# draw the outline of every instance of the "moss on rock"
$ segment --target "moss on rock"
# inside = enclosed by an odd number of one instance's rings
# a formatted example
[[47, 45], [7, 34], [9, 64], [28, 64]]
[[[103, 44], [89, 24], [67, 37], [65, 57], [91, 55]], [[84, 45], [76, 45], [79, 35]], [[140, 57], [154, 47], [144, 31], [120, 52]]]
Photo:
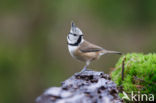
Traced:
[[[134, 53], [130, 53], [132, 54], [127, 54], [122, 56], [119, 60], [115, 67], [115, 69], [111, 74], [112, 79], [118, 86], [122, 86], [124, 91], [127, 93], [130, 93], [132, 91], [140, 91], [140, 93], [145, 93], [154, 94], [155, 96], [156, 92], [156, 54], [152, 53], [148, 54]], [[122, 82], [121, 70], [122, 72], [122, 62], [125, 57], [124, 74], [124, 79]]]

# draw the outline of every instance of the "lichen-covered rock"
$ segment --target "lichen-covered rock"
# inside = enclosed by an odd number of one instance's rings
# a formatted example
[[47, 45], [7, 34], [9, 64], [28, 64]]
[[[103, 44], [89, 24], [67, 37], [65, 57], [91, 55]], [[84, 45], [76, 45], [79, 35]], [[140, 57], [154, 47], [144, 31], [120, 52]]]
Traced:
[[61, 87], [52, 87], [48, 89], [40, 96], [36, 99], [36, 102], [39, 103], [120, 103], [123, 101], [119, 98], [118, 93], [118, 91], [114, 82], [112, 82], [110, 77], [109, 76], [109, 75], [102, 73], [104, 72], [98, 72], [89, 70], [82, 73], [76, 73], [71, 77], [63, 82]]

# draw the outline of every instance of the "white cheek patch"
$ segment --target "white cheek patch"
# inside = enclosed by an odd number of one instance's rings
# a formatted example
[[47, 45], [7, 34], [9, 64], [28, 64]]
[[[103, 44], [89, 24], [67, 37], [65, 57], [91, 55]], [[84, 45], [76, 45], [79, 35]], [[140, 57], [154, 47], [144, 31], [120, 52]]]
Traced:
[[67, 37], [68, 43], [73, 43], [73, 40], [71, 36], [69, 34]]
[[78, 36], [74, 36], [69, 34], [67, 37], [68, 43], [76, 43], [79, 37]]

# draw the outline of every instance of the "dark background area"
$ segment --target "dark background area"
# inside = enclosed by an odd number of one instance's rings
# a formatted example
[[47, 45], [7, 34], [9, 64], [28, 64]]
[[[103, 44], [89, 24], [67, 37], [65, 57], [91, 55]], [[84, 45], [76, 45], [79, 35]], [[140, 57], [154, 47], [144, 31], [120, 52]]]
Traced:
[[[0, 103], [34, 103], [36, 97], [40, 95], [46, 88], [53, 86], [60, 86], [61, 82], [72, 75], [74, 73], [79, 71], [83, 68], [84, 64], [73, 59], [70, 55], [68, 51], [66, 37], [70, 29], [70, 24], [72, 20], [75, 22], [78, 27], [82, 30], [84, 34], [86, 39], [91, 42], [100, 45], [106, 49], [120, 51], [124, 53], [138, 52], [145, 53], [152, 53], [156, 51], [156, 1], [154, 0], [96, 0], [98, 1], [92, 0], [1, 0], [0, 7]], [[105, 73], [109, 73], [116, 63], [120, 56], [116, 55], [104, 55], [100, 60], [92, 63], [89, 68], [100, 71], [104, 71]]]

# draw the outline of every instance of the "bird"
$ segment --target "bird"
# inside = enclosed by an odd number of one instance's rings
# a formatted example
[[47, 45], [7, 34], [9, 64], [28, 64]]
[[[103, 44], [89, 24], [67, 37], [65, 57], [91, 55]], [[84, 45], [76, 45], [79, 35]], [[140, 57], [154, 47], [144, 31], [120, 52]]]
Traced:
[[92, 61], [97, 60], [103, 55], [106, 54], [120, 54], [121, 56], [121, 52], [115, 51], [113, 51], [107, 50], [99, 46], [89, 42], [90, 41], [88, 41], [84, 39], [84, 35], [82, 31], [77, 27], [73, 21], [71, 23], [71, 27], [70, 31], [67, 36], [67, 40], [68, 48], [70, 55], [75, 59], [79, 61], [85, 62], [85, 64], [84, 68], [80, 71], [83, 72], [87, 70], [87, 68]]

